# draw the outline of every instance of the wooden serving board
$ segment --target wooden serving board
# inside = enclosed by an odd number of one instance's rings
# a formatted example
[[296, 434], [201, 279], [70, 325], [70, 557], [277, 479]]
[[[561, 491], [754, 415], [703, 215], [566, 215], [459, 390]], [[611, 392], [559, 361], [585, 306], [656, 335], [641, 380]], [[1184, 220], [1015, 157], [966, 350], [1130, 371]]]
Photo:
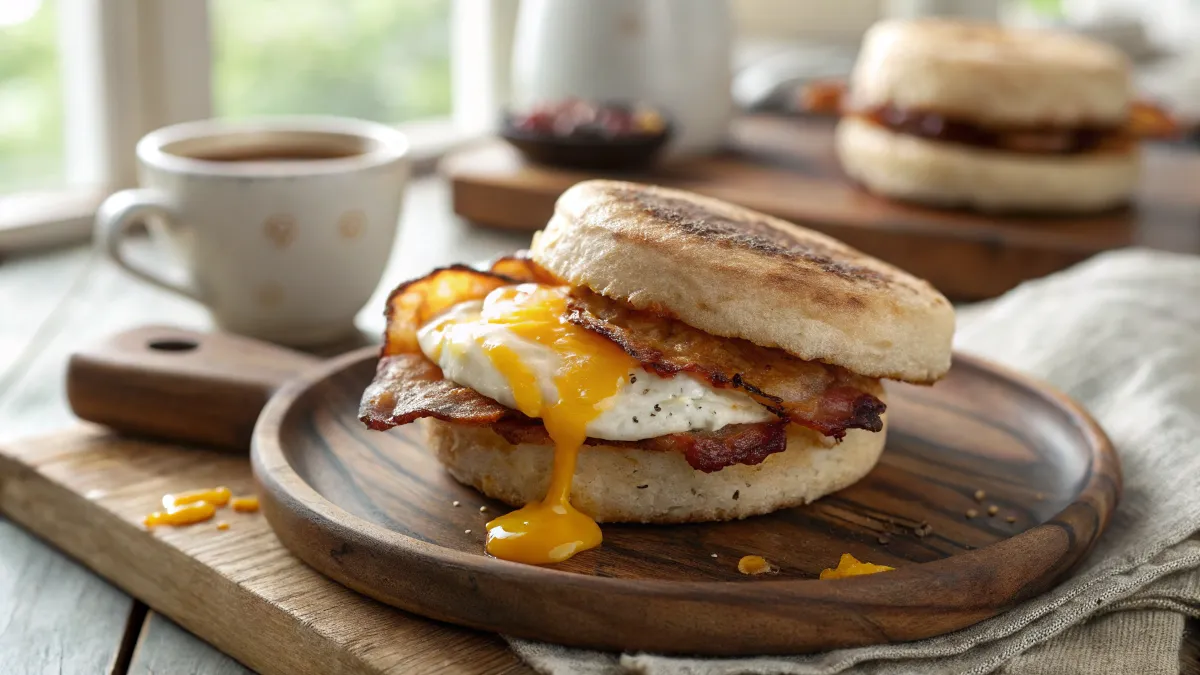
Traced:
[[165, 443], [131, 440], [90, 425], [0, 448], [0, 511], [243, 664], [267, 675], [329, 675], [333, 673], [530, 673], [499, 637], [417, 617], [366, 598], [319, 574], [286, 551], [262, 515], [220, 511], [218, 517], [230, 523], [228, 531], [217, 531], [214, 521], [183, 528], [161, 528], [149, 533], [141, 525], [142, 516], [158, 507], [162, 494], [204, 486], [225, 485], [240, 494], [254, 491], [248, 456]]
[[[888, 385], [888, 443], [878, 466], [863, 481], [813, 504], [743, 521], [677, 526], [605, 525], [605, 544], [557, 566], [535, 567], [490, 558], [483, 553], [484, 523], [507, 508], [452, 480], [425, 446], [418, 427], [406, 426], [387, 433], [368, 431], [357, 419], [358, 401], [375, 368], [376, 348], [368, 347], [314, 366], [311, 357], [231, 336], [149, 328], [125, 333], [72, 359], [67, 388], [74, 410], [84, 417], [144, 433], [195, 437], [236, 446], [254, 416], [252, 464], [265, 515], [283, 545], [320, 572], [384, 603], [459, 625], [583, 647], [695, 654], [792, 653], [923, 638], [962, 628], [997, 614], [1057, 584], [1088, 553], [1108, 522], [1120, 492], [1120, 471], [1113, 448], [1093, 421], [1071, 401], [1040, 384], [976, 359], [958, 355], [947, 379], [935, 386]], [[212, 454], [195, 461], [155, 459], [114, 444], [118, 456], [89, 456], [78, 465], [123, 465], [129, 471], [106, 487], [83, 483], [60, 507], [51, 490], [18, 489], [14, 519], [30, 518], [37, 532], [65, 518], [92, 542], [108, 540], [108, 530], [123, 523], [123, 537], [95, 551], [97, 569], [122, 581], [128, 570], [110, 563], [127, 549], [200, 538], [192, 554], [202, 565], [228, 561], [234, 583], [257, 584], [290, 613], [309, 607], [278, 557], [257, 568], [246, 549], [219, 555], [233, 538], [204, 524], [177, 531], [141, 532], [136, 520], [164, 493], [225, 481]], [[167, 570], [152, 578], [166, 589], [139, 583], [130, 590], [171, 616], [202, 599], [208, 585], [181, 588], [171, 565], [188, 563], [168, 556], [149, 563]], [[894, 572], [838, 581], [817, 581], [816, 575], [845, 553], [898, 568]], [[739, 556], [761, 554], [780, 568], [777, 576], [749, 577], [736, 571]], [[45, 473], [40, 464], [19, 456], [0, 468], [5, 481]], [[118, 500], [117, 517], [95, 521], [88, 497]], [[220, 405], [221, 401], [259, 402], [270, 398], [260, 416], [253, 406]], [[297, 367], [299, 374], [279, 389], [280, 374]], [[189, 629], [199, 621], [187, 616], [178, 620]], [[205, 637], [219, 629], [203, 626], [195, 631]], [[157, 479], [166, 470], [175, 482]]]
[[[1003, 217], [906, 205], [872, 196], [851, 183], [840, 170], [832, 146], [832, 122], [820, 119], [749, 116], [734, 121], [729, 151], [721, 155], [665, 164], [644, 174], [606, 176], [687, 189], [743, 205], [816, 229], [927, 279], [953, 299], [993, 298], [1023, 281], [1057, 271], [1103, 251], [1139, 244], [1174, 251], [1200, 252], [1200, 154], [1151, 146], [1146, 149], [1142, 185], [1134, 208], [1083, 217]], [[447, 157], [440, 168], [451, 182], [455, 213], [483, 225], [533, 231], [544, 226], [552, 213], [554, 201], [569, 185], [598, 175], [529, 164], [504, 142], [496, 140]]]

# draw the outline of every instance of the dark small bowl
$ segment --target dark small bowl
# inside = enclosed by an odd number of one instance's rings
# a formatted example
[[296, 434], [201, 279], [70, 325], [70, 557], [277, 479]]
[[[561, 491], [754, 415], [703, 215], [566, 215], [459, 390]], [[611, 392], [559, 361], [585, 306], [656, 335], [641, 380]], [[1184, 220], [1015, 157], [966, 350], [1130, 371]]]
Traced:
[[547, 165], [566, 168], [611, 171], [630, 171], [646, 168], [654, 161], [671, 136], [672, 124], [665, 120], [663, 130], [653, 134], [634, 134], [610, 137], [582, 134], [563, 136], [520, 130], [513, 125], [511, 115], [506, 115], [502, 121], [500, 135], [531, 161]]

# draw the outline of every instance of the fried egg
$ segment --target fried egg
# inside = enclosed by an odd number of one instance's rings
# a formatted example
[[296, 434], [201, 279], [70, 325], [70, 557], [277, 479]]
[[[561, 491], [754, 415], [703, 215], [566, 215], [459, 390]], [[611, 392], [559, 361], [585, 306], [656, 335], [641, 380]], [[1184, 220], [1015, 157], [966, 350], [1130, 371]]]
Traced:
[[528, 416], [541, 419], [555, 446], [554, 468], [547, 498], [489, 522], [487, 551], [496, 557], [530, 563], [558, 562], [601, 543], [600, 529], [590, 517], [575, 510], [569, 500], [577, 453], [587, 437], [616, 441], [645, 439], [680, 432], [718, 429], [730, 424], [753, 423], [774, 419], [773, 415], [743, 392], [715, 389], [686, 373], [665, 378], [644, 370], [614, 342], [565, 320], [568, 288], [530, 284], [498, 288], [480, 301], [460, 303], [421, 328], [417, 337], [422, 352], [441, 367], [445, 378], [470, 388]]
[[[427, 356], [441, 367], [445, 378], [468, 387], [513, 409], [521, 409], [508, 375], [495, 362], [498, 352], [520, 364], [534, 380], [538, 395], [544, 400], [554, 400], [560, 396], [557, 376], [568, 362], [554, 347], [520, 335], [505, 321], [496, 321], [509, 290], [505, 288], [493, 292], [485, 300], [462, 303], [423, 328], [418, 335], [420, 347]], [[681, 432], [715, 430], [728, 425], [768, 421], [775, 417], [742, 391], [714, 389], [707, 383], [686, 373], [665, 378], [643, 369], [630, 357], [629, 367], [621, 372], [621, 382], [614, 393], [596, 403], [596, 415], [586, 422], [586, 437], [617, 441], [634, 441]], [[531, 288], [518, 287], [517, 293], [539, 293]]]

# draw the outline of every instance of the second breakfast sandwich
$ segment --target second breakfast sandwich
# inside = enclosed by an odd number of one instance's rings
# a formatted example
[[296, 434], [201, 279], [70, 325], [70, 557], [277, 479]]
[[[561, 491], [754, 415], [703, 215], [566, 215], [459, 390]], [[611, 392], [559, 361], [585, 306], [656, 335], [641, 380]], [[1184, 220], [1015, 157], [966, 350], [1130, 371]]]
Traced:
[[806, 503], [851, 484], [870, 472], [884, 446], [886, 421], [882, 377], [931, 384], [949, 370], [955, 314], [946, 299], [925, 282], [820, 234], [760, 213], [686, 192], [599, 179], [578, 184], [563, 194], [547, 227], [536, 235], [529, 255], [502, 259], [485, 272], [457, 265], [397, 287], [389, 299], [386, 341], [375, 379], [363, 395], [361, 418], [378, 430], [423, 419], [430, 448], [456, 479], [520, 509], [488, 523], [488, 552], [498, 557], [530, 563], [558, 562], [600, 543], [599, 522], [673, 523], [736, 519]]
[[1150, 109], [1134, 103], [1128, 58], [1111, 46], [1073, 34], [935, 19], [884, 21], [869, 29], [849, 84], [849, 100], [837, 131], [837, 152], [845, 172], [872, 191], [893, 198], [946, 206], [964, 206], [987, 211], [1077, 212], [1105, 209], [1128, 202], [1138, 182], [1139, 124]]

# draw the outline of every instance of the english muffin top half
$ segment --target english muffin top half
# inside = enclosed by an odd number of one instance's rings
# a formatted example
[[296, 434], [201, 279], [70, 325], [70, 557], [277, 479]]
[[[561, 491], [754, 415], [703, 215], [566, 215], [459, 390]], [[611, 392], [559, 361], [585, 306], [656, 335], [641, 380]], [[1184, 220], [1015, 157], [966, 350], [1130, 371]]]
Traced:
[[548, 226], [535, 236], [531, 254], [536, 262], [571, 285], [585, 287], [604, 296], [673, 317], [716, 336], [742, 338], [763, 346], [780, 348], [800, 358], [841, 366], [861, 375], [928, 384], [944, 375], [950, 366], [955, 312], [945, 297], [926, 282], [819, 233], [755, 211], [681, 191], [617, 181], [595, 180], [577, 184], [561, 196]]
[[862, 49], [851, 78], [851, 106], [858, 109], [888, 105], [900, 108], [933, 112], [983, 125], [1008, 126], [1109, 127], [1124, 124], [1132, 98], [1129, 60], [1114, 47], [1081, 36], [1044, 30], [1020, 29], [940, 19], [884, 21], [873, 26], [864, 37]]

